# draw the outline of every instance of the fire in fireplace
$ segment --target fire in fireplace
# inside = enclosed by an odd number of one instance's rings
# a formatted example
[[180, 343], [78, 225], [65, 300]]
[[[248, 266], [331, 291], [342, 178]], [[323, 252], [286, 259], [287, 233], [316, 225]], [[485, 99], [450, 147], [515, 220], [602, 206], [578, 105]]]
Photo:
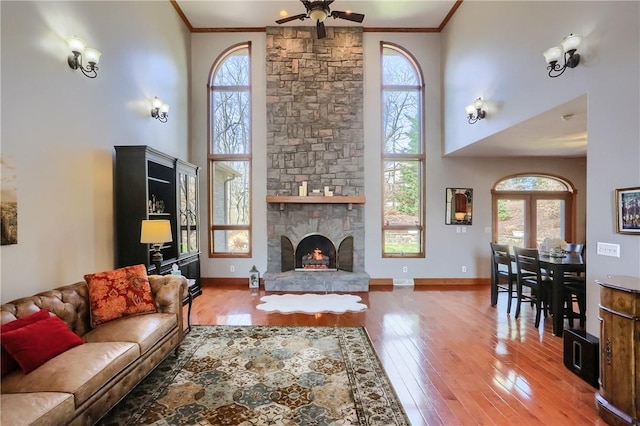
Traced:
[[330, 260], [328, 256], [322, 253], [322, 251], [319, 247], [315, 247], [312, 252], [302, 256], [302, 260], [301, 261], [302, 265], [302, 269], [306, 270], [309, 269], [315, 270], [320, 269], [326, 270], [329, 269]]
[[297, 246], [295, 257], [296, 270], [323, 271], [336, 270], [336, 250], [333, 243], [325, 236], [318, 234], [313, 234], [304, 238]]

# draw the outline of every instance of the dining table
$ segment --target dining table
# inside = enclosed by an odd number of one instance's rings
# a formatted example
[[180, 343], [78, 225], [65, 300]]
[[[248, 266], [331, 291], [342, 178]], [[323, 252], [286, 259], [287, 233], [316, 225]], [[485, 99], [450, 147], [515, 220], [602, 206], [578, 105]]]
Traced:
[[540, 253], [539, 258], [540, 266], [551, 274], [552, 278], [552, 293], [550, 311], [552, 316], [553, 332], [554, 336], [562, 336], [564, 327], [564, 299], [563, 295], [564, 277], [565, 273], [580, 273], [584, 274], [586, 270], [586, 263], [583, 255], [571, 253], [565, 254], [561, 257], [556, 257], [546, 254]]

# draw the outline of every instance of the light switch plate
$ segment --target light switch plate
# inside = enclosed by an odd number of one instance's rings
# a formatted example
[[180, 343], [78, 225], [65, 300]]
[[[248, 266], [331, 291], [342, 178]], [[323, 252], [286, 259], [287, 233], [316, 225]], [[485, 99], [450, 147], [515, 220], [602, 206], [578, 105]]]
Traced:
[[599, 255], [615, 257], [620, 257], [620, 246], [621, 245], [617, 244], [598, 242], [597, 245], [597, 254]]

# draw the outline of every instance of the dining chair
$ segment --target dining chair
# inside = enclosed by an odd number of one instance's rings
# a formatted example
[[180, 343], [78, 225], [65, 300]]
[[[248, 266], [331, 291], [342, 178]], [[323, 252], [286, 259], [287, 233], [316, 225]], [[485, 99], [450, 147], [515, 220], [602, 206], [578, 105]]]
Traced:
[[517, 278], [512, 266], [512, 260], [509, 245], [501, 244], [490, 242], [493, 273], [491, 285], [492, 285], [491, 294], [491, 305], [496, 306], [499, 293], [507, 293], [508, 297], [507, 306], [507, 313], [510, 314], [511, 307], [513, 298], [517, 298]]
[[[515, 318], [519, 318], [522, 302], [529, 302], [536, 308], [535, 327], [539, 327], [542, 311], [546, 318], [549, 307], [552, 281], [550, 276], [541, 270], [539, 259], [539, 251], [535, 248], [528, 248], [514, 247], [517, 282], [517, 304]], [[528, 293], [523, 292], [525, 286], [529, 289]]]
[[[574, 319], [579, 319], [580, 327], [584, 328], [586, 320], [586, 280], [585, 276], [579, 273], [566, 273], [563, 278], [565, 286], [563, 293], [565, 294], [565, 314], [569, 320], [572, 328], [574, 324]], [[584, 251], [585, 245], [577, 243], [568, 243], [564, 250], [567, 254], [584, 256]], [[574, 303], [578, 304], [578, 313], [573, 310]]]

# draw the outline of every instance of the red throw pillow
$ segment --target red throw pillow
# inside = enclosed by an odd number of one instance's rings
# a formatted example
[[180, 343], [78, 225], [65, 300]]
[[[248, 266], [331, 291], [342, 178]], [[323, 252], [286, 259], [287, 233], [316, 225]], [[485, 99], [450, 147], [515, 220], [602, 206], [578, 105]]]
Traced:
[[[18, 329], [30, 324], [49, 318], [50, 314], [48, 310], [42, 309], [35, 313], [21, 317], [13, 321], [11, 321], [0, 326], [0, 342], [2, 342], [4, 333], [10, 331]], [[19, 366], [15, 359], [2, 347], [0, 349], [0, 378], [11, 372], [19, 368]]]
[[65, 322], [55, 316], [48, 318], [2, 334], [2, 345], [7, 351], [18, 363], [26, 375], [52, 358], [73, 347], [83, 344], [83, 340], [69, 329]]
[[145, 266], [141, 264], [104, 272], [92, 274], [88, 274], [84, 276], [89, 288], [90, 309], [92, 328], [101, 324], [122, 317], [156, 311]]

